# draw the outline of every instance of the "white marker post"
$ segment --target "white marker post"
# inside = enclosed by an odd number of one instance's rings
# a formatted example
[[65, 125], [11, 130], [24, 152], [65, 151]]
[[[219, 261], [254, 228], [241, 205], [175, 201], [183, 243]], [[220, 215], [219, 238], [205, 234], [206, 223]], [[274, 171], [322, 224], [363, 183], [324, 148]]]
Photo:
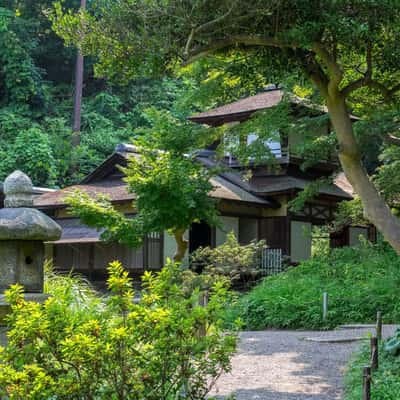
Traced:
[[327, 319], [328, 307], [328, 294], [329, 293], [325, 292], [323, 294], [323, 320], [325, 321]]

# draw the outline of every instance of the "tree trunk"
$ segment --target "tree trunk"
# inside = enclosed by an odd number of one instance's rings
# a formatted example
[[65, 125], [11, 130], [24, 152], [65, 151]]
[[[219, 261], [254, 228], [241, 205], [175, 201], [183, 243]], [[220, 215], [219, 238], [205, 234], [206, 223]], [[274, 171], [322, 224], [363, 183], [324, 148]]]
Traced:
[[177, 262], [181, 262], [185, 256], [188, 246], [188, 240], [184, 239], [185, 229], [178, 229], [173, 232], [175, 239], [177, 247], [176, 252], [174, 256], [174, 261]]
[[370, 180], [365, 169], [362, 164], [361, 157], [356, 139], [354, 135], [352, 124], [347, 108], [345, 98], [339, 94], [334, 97], [330, 96], [327, 100], [327, 105], [332, 123], [334, 127], [338, 140], [339, 146], [339, 158], [344, 172], [347, 178], [360, 198], [364, 208], [364, 212], [367, 218], [373, 223], [400, 256], [400, 219], [393, 215], [389, 207], [380, 195], [374, 185]]
[[[79, 146], [80, 142], [81, 118], [81, 108], [83, 85], [84, 61], [84, 56], [78, 48], [77, 53], [75, 72], [75, 83], [74, 104], [73, 125], [72, 146], [75, 147]], [[86, 0], [81, 0], [80, 6], [80, 10], [86, 10]]]

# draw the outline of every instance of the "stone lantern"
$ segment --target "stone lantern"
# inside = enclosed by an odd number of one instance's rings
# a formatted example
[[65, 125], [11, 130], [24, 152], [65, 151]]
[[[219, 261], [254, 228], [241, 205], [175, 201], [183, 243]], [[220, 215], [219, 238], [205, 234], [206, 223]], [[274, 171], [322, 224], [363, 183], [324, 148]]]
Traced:
[[[18, 283], [22, 285], [26, 294], [26, 298], [39, 301], [44, 298], [43, 294], [44, 266], [44, 242], [58, 240], [61, 235], [61, 227], [48, 216], [33, 207], [33, 187], [30, 178], [20, 171], [15, 171], [5, 179], [3, 186], [3, 190], [5, 197], [5, 208], [0, 209], [0, 293], [13, 284]], [[0, 307], [4, 304], [1, 293], [0, 296]], [[0, 309], [0, 319], [2, 314]]]

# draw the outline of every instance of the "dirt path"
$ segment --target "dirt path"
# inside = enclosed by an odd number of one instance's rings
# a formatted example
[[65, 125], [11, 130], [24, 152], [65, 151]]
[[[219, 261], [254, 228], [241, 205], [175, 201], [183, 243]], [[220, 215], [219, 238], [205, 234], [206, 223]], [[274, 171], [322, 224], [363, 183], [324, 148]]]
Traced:
[[[333, 400], [342, 399], [343, 391], [343, 384], [342, 380], [344, 369], [351, 354], [360, 346], [360, 342], [334, 343], [322, 343], [307, 341], [303, 338], [333, 338], [358, 337], [366, 335], [369, 329], [322, 332], [288, 331], [276, 331], [242, 332], [238, 353], [234, 358], [232, 372], [220, 378], [213, 394], [222, 399], [231, 394], [235, 395], [237, 400]], [[384, 326], [384, 334], [388, 337], [394, 330], [393, 326]]]

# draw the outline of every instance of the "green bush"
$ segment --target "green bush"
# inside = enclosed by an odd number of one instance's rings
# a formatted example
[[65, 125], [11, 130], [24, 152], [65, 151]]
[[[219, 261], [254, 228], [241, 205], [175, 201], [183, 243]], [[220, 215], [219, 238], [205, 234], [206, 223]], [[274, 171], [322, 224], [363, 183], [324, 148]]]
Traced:
[[259, 257], [261, 251], [265, 246], [265, 241], [253, 241], [246, 245], [240, 245], [234, 233], [231, 232], [227, 234], [227, 240], [221, 245], [214, 248], [208, 247], [197, 249], [191, 256], [190, 264], [192, 269], [196, 271], [202, 271], [204, 275], [225, 277], [229, 280], [233, 287], [242, 288], [247, 286], [254, 282], [262, 276]]
[[8, 346], [0, 351], [0, 398], [28, 400], [73, 399], [91, 400], [98, 399], [136, 399], [151, 400], [204, 399], [218, 376], [230, 368], [230, 358], [236, 347], [236, 332], [222, 331], [222, 315], [231, 294], [224, 283], [216, 281], [209, 291], [209, 298], [206, 304], [201, 303], [202, 293], [198, 285], [194, 284], [199, 278], [188, 271], [184, 273], [177, 265], [169, 264], [159, 274], [145, 273], [143, 280], [144, 289], [139, 304], [134, 303], [131, 283], [126, 272], [118, 262], [110, 263], [108, 284], [111, 294], [106, 298], [100, 299], [83, 283], [71, 276], [65, 278], [51, 275], [47, 282], [47, 290], [53, 294], [43, 305], [25, 301], [21, 286], [15, 285], [5, 294], [12, 307], [12, 312], [9, 317]]
[[[400, 399], [400, 358], [392, 355], [383, 351], [383, 346], [380, 347], [379, 369], [373, 372], [373, 377], [371, 391], [371, 396], [372, 400], [396, 400]], [[369, 345], [365, 345], [362, 349], [350, 363], [349, 367], [346, 372], [345, 381], [345, 400], [358, 400], [362, 398], [362, 367], [370, 365], [370, 349]]]
[[[346, 248], [334, 250], [328, 255], [322, 255], [311, 259], [281, 274], [269, 277], [240, 299], [236, 305], [226, 314], [229, 321], [240, 317], [248, 329], [281, 328], [304, 328], [308, 329], [331, 328], [344, 323], [364, 323], [374, 321], [378, 309], [384, 313], [385, 323], [394, 322], [400, 320], [400, 300], [398, 293], [400, 282], [400, 259], [392, 250], [380, 245], [373, 246], [365, 244], [360, 248]], [[322, 292], [327, 292], [329, 296], [329, 309], [327, 321], [322, 321]]]

